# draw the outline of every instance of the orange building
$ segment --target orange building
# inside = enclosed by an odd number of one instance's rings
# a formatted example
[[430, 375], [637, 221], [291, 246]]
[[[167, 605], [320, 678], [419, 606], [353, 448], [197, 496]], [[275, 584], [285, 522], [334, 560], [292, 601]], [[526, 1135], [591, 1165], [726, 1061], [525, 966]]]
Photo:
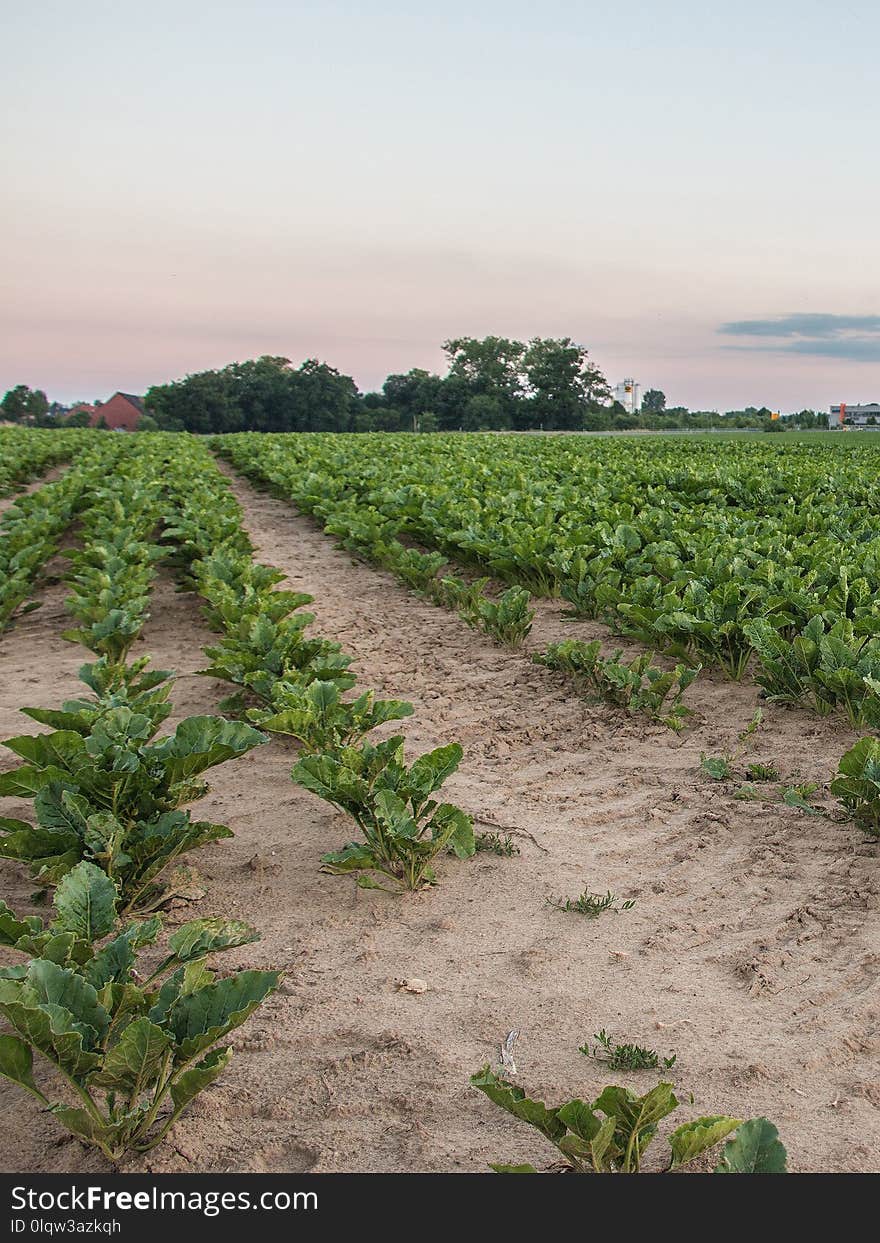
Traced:
[[135, 431], [140, 418], [146, 413], [142, 397], [117, 391], [108, 401], [101, 405], [92, 408], [90, 415], [90, 425], [95, 426], [103, 419], [111, 430]]

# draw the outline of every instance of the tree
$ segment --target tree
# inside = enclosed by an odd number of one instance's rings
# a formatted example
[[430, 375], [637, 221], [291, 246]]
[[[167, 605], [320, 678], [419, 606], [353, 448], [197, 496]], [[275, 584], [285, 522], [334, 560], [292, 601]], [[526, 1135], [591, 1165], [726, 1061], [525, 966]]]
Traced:
[[61, 421], [61, 425], [70, 428], [77, 428], [88, 427], [90, 424], [90, 413], [86, 410], [81, 409], [75, 411]]
[[666, 409], [666, 396], [661, 390], [649, 389], [644, 394], [641, 405], [642, 412], [649, 414], [658, 414], [662, 412]]
[[408, 420], [411, 427], [424, 411], [436, 411], [443, 385], [443, 380], [423, 369], [415, 368], [404, 374], [393, 374], [388, 376], [383, 385], [382, 396], [387, 404], [400, 412], [402, 425]]
[[524, 343], [500, 337], [490, 336], [480, 340], [468, 337], [447, 340], [442, 346], [449, 359], [449, 374], [446, 382], [461, 393], [464, 406], [470, 398], [480, 396], [494, 398], [506, 426], [519, 426], [516, 409], [524, 395], [525, 377], [522, 363], [527, 348]]
[[295, 369], [286, 357], [262, 356], [257, 359], [231, 364], [221, 370], [198, 373], [172, 383], [151, 388], [146, 395], [146, 406], [161, 428], [201, 433], [249, 430], [272, 432], [309, 431], [346, 431], [355, 425], [359, 394], [353, 380], [327, 364], [311, 358]]
[[582, 430], [586, 414], [611, 395], [603, 373], [588, 358], [587, 349], [568, 338], [554, 339], [535, 338], [530, 341], [523, 358], [525, 378], [531, 394], [528, 404], [528, 426], [541, 425], [547, 429], [566, 430]]
[[33, 423], [45, 416], [50, 408], [46, 394], [41, 390], [32, 390], [27, 385], [21, 384], [7, 391], [0, 403], [0, 409], [5, 419], [16, 422]]

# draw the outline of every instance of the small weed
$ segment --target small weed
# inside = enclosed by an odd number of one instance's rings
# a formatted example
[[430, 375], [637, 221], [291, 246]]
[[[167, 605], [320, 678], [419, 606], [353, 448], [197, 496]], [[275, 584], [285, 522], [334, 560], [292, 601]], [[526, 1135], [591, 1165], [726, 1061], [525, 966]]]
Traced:
[[477, 852], [490, 852], [500, 856], [510, 857], [521, 854], [520, 849], [508, 834], [486, 832], [475, 835], [475, 846]]
[[610, 1069], [635, 1071], [660, 1068], [671, 1069], [677, 1060], [675, 1054], [663, 1058], [654, 1050], [635, 1044], [618, 1044], [603, 1030], [593, 1036], [596, 1043], [592, 1048], [586, 1043], [578, 1049], [584, 1055], [606, 1063]]
[[634, 908], [635, 900], [630, 900], [620, 903], [617, 897], [609, 890], [603, 895], [591, 892], [586, 888], [577, 899], [547, 898], [548, 904], [566, 913], [578, 913], [591, 918], [596, 918], [606, 911], [613, 910], [617, 913]]

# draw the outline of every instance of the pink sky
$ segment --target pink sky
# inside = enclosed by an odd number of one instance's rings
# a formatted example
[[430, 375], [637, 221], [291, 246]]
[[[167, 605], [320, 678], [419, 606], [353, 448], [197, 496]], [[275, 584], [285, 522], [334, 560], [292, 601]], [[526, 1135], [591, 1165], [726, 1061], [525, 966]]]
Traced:
[[[814, 0], [745, 3], [734, 24], [690, 0], [675, 0], [663, 9], [627, 0], [611, 13], [605, 5], [494, 3], [421, 11], [396, 3], [258, 3], [130, 6], [48, 2], [22, 8], [7, 20], [15, 53], [6, 81], [5, 186], [0, 251], [0, 389], [26, 382], [61, 400], [101, 397], [263, 353], [326, 359], [370, 389], [392, 371], [443, 367], [441, 341], [457, 335], [569, 335], [585, 344], [613, 383], [627, 374], [695, 409], [767, 404], [785, 410], [880, 398], [880, 333], [868, 323], [879, 311], [875, 209], [880, 193], [870, 110], [851, 102], [875, 83], [876, 8], [859, 0], [835, 20]], [[865, 318], [863, 327], [795, 337], [768, 334], [766, 321], [804, 313]], [[757, 333], [720, 333], [730, 321], [760, 321]], [[847, 93], [832, 89], [836, 72], [846, 73]]]

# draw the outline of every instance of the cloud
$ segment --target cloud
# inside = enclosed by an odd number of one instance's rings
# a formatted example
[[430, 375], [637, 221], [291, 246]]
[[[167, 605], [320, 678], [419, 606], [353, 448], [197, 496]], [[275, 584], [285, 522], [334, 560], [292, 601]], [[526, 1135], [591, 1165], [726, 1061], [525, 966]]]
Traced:
[[720, 334], [754, 339], [728, 348], [845, 359], [863, 362], [880, 362], [880, 315], [844, 315], [820, 313], [801, 313], [762, 319], [734, 321], [721, 324], [718, 329]]

